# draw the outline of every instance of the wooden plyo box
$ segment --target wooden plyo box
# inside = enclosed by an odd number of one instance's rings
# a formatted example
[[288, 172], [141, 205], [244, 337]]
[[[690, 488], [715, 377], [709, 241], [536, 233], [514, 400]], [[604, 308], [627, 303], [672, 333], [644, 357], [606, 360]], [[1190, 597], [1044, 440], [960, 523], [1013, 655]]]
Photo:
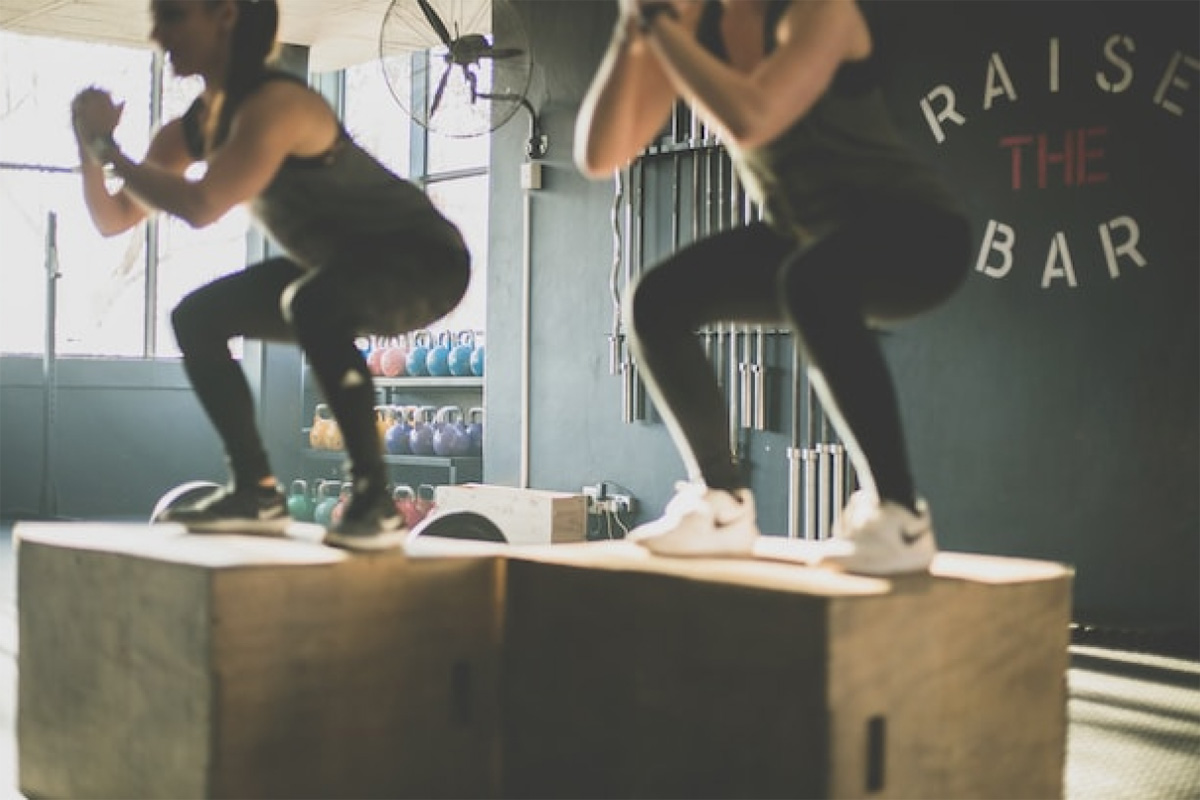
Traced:
[[28, 797], [531, 797], [1049, 798], [1063, 795], [1071, 571], [1058, 564], [955, 554], [940, 554], [930, 574], [883, 581], [806, 567], [805, 543], [763, 539], [756, 560], [657, 559], [627, 541], [516, 547], [450, 540], [416, 541], [407, 554], [353, 555], [311, 542], [232, 536], [190, 536], [139, 526], [27, 523], [16, 527], [19, 618], [18, 757], [20, 790]]
[[503, 700], [505, 795], [511, 797], [1061, 798], [1065, 755], [1071, 571], [1058, 564], [942, 553], [929, 574], [881, 581], [786, 563], [809, 558], [806, 543], [764, 538], [759, 559], [728, 561], [654, 558], [626, 541], [562, 546], [508, 561]]
[[580, 494], [534, 489], [524, 489], [484, 484], [440, 485], [436, 491], [436, 505], [441, 510], [460, 510], [477, 512], [487, 517], [503, 531], [511, 544], [528, 545], [574, 542], [586, 540], [587, 522], [586, 496]]
[[313, 542], [234, 536], [188, 536], [140, 526], [41, 523], [16, 527], [19, 615], [18, 698], [19, 786], [27, 797], [261, 798], [489, 796], [497, 782], [500, 561], [494, 558], [408, 559], [402, 555], [354, 556]]

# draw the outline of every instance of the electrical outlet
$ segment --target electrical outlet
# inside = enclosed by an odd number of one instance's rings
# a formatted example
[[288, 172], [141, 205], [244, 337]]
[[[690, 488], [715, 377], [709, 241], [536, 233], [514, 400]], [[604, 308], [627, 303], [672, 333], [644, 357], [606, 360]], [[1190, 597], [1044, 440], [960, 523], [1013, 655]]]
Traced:
[[600, 515], [613, 513], [632, 514], [634, 510], [634, 500], [630, 495], [622, 494], [609, 494], [605, 485], [601, 483], [582, 487], [582, 493], [587, 499], [587, 514], [592, 515]]
[[632, 514], [634, 509], [634, 503], [633, 498], [627, 495], [617, 494], [613, 494], [608, 496], [608, 501], [612, 510], [617, 513]]

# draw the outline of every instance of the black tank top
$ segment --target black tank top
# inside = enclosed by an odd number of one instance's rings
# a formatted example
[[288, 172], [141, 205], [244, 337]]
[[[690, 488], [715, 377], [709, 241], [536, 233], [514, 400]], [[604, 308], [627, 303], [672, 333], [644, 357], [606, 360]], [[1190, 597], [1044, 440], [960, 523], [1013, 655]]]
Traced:
[[[360, 147], [339, 123], [339, 138], [325, 154], [306, 158], [288, 157], [264, 191], [249, 203], [251, 213], [273, 239], [304, 267], [321, 268], [334, 264], [351, 249], [361, 254], [365, 242], [391, 243], [375, 249], [383, 256], [396, 249], [396, 239], [466, 250], [458, 229], [444, 217], [419, 187], [398, 176]], [[202, 97], [197, 99], [183, 116], [183, 131], [193, 158], [204, 159], [204, 139], [201, 123], [205, 111]], [[282, 71], [267, 71], [258, 85], [274, 80], [288, 80], [303, 84], [303, 80]]]
[[[809, 111], [773, 141], [753, 149], [727, 148], [739, 175], [752, 197], [762, 205], [767, 222], [804, 242], [825, 235], [861, 213], [867, 207], [877, 208], [890, 203], [910, 204], [918, 202], [958, 213], [960, 205], [931, 168], [914, 157], [893, 125], [880, 88], [878, 63], [873, 55], [863, 61], [842, 63], [825, 93]], [[697, 31], [697, 39], [719, 59], [728, 60], [719, 28], [723, 9], [721, 0], [707, 0]], [[776, 49], [776, 30], [791, 0], [770, 0], [764, 28], [764, 47], [767, 54]]]

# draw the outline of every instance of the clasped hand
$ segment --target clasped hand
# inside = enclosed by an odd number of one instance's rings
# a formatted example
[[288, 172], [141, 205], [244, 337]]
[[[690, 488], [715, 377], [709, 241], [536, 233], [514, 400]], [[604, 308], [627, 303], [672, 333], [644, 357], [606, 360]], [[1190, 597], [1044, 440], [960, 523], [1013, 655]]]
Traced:
[[[676, 17], [685, 21], [698, 18], [703, 8], [703, 0], [668, 0], [667, 4], [674, 8]], [[643, 6], [658, 5], [663, 4], [663, 0], [619, 0], [619, 6], [622, 17], [640, 19], [643, 13]]]
[[82, 151], [95, 160], [103, 163], [108, 148], [113, 145], [113, 133], [122, 116], [124, 103], [116, 103], [108, 91], [95, 87], [88, 87], [75, 96], [71, 104], [72, 122], [74, 131]]

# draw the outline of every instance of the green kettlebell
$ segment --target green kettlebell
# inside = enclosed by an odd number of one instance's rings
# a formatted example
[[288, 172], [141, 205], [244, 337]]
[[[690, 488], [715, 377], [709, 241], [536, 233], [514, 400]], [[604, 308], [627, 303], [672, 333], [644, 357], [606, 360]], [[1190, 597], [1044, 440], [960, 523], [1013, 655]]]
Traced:
[[292, 482], [287, 500], [287, 507], [290, 515], [294, 520], [309, 522], [313, 521], [314, 503], [309, 493], [307, 481], [301, 479], [297, 479]]
[[319, 482], [317, 490], [318, 501], [314, 510], [314, 522], [324, 527], [329, 527], [332, 522], [333, 509], [338, 505], [341, 487], [340, 482], [330, 480]]

